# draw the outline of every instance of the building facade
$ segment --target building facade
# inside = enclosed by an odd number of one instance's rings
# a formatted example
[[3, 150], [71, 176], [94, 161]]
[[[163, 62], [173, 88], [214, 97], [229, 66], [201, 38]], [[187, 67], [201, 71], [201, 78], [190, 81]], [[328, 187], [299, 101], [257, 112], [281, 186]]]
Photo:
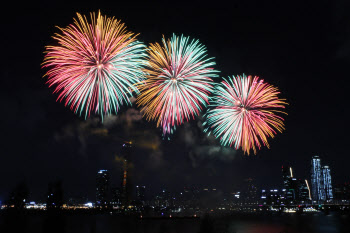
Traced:
[[330, 170], [329, 166], [323, 166], [322, 170], [323, 180], [323, 185], [325, 196], [325, 200], [327, 200], [328, 201], [333, 199], [333, 192], [331, 178]]
[[122, 203], [121, 198], [121, 188], [119, 187], [115, 187], [111, 189], [112, 193], [112, 198], [111, 205], [114, 207], [120, 207]]
[[109, 171], [105, 170], [99, 170], [96, 176], [96, 206], [103, 207], [107, 206], [109, 203], [110, 175]]
[[281, 195], [283, 198], [285, 202], [285, 204], [293, 204], [297, 198], [298, 187], [298, 183], [297, 179], [293, 177], [293, 171], [291, 167], [287, 166], [282, 166], [282, 167], [283, 187]]
[[130, 142], [125, 142], [122, 147], [121, 152], [123, 163], [122, 181], [121, 188], [121, 198], [122, 206], [124, 206], [124, 208], [130, 204], [132, 197], [132, 183], [131, 179], [132, 173], [131, 157], [132, 153], [132, 143]]
[[144, 205], [145, 203], [145, 193], [146, 187], [142, 185], [141, 186], [137, 185], [139, 186], [136, 186], [136, 199], [140, 204]]
[[313, 201], [317, 201], [316, 202], [325, 200], [325, 194], [324, 190], [323, 177], [321, 164], [321, 160], [319, 156], [313, 156], [311, 164], [311, 179], [312, 197]]

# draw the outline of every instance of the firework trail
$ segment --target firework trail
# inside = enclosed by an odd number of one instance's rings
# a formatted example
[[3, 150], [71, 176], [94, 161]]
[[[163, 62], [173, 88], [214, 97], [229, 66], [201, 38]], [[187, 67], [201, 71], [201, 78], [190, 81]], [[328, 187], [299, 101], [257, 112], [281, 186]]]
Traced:
[[58, 46], [46, 46], [46, 54], [42, 66], [50, 69], [46, 72], [48, 86], [55, 86], [54, 93], [58, 93], [57, 101], [64, 101], [65, 105], [77, 114], [87, 117], [92, 113], [100, 114], [102, 118], [106, 114], [117, 113], [120, 108], [124, 103], [131, 105], [130, 98], [134, 92], [139, 93], [135, 85], [144, 79], [143, 67], [146, 61], [145, 45], [136, 40], [134, 33], [126, 31], [124, 24], [114, 18], [109, 18], [102, 16], [99, 11], [97, 18], [94, 12], [90, 14], [91, 19], [90, 23], [86, 17], [77, 13], [78, 19], [74, 19], [74, 23], [64, 28], [59, 28], [61, 32], [52, 37], [58, 42]]
[[278, 99], [279, 92], [277, 88], [259, 79], [259, 77], [246, 76], [244, 75], [226, 79], [216, 86], [213, 97], [210, 100], [209, 108], [205, 116], [206, 120], [204, 124], [207, 131], [212, 132], [215, 137], [220, 139], [222, 146], [233, 146], [237, 149], [241, 147], [243, 151], [249, 155], [251, 148], [256, 155], [257, 148], [260, 149], [262, 144], [269, 148], [267, 137], [273, 138], [277, 131], [282, 132], [284, 129], [283, 117], [275, 115], [279, 113], [287, 114], [281, 110], [285, 108], [286, 103], [284, 99]]
[[194, 119], [208, 103], [208, 95], [212, 92], [213, 88], [212, 78], [217, 77], [217, 71], [212, 68], [215, 63], [212, 58], [207, 58], [206, 49], [204, 45], [200, 44], [198, 40], [191, 40], [187, 37], [173, 35], [172, 38], [167, 40], [163, 36], [162, 45], [157, 43], [151, 44], [148, 51], [149, 55], [149, 65], [145, 68], [148, 74], [147, 78], [140, 87], [140, 94], [137, 99], [137, 105], [142, 106], [142, 110], [147, 120], [157, 120], [157, 126], [162, 127], [163, 135], [173, 133], [177, 126], [182, 124], [186, 120]]

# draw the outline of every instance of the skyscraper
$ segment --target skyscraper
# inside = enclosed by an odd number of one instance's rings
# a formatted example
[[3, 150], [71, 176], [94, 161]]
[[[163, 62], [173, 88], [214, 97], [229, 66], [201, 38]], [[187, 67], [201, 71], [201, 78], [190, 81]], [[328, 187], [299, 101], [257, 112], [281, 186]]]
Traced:
[[126, 207], [130, 203], [132, 190], [131, 177], [132, 173], [131, 172], [131, 157], [132, 143], [130, 142], [125, 142], [122, 147], [121, 151], [121, 155], [123, 160], [123, 166], [122, 181], [122, 185], [121, 196], [122, 206]]
[[290, 187], [290, 179], [292, 176], [291, 168], [287, 166], [282, 166], [282, 170], [283, 184], [284, 188], [287, 189]]
[[298, 179], [294, 177], [292, 167], [284, 166], [282, 166], [283, 184], [283, 188], [281, 194], [281, 199], [283, 203], [287, 204], [304, 203], [310, 200], [310, 192], [307, 181], [305, 180]]
[[325, 200], [329, 200], [333, 199], [333, 194], [331, 178], [330, 170], [329, 166], [323, 166], [322, 172], [323, 178], [323, 184], [325, 196]]
[[64, 202], [63, 201], [63, 195], [62, 182], [60, 181], [56, 181], [54, 182], [50, 182], [48, 188], [47, 208], [48, 209], [57, 209], [61, 208]]
[[282, 194], [283, 198], [287, 201], [288, 204], [292, 204], [296, 199], [297, 197], [298, 187], [298, 183], [297, 179], [293, 177], [293, 171], [291, 167], [286, 166], [282, 166], [283, 186]]
[[140, 204], [144, 205], [145, 199], [145, 191], [146, 187], [144, 186], [136, 186], [136, 196], [137, 200]]
[[321, 163], [321, 159], [318, 157], [320, 156], [313, 156], [311, 166], [311, 179], [312, 195], [312, 199], [315, 201], [324, 201], [325, 199], [325, 194], [324, 190], [323, 177]]
[[298, 203], [304, 203], [310, 200], [309, 195], [309, 191], [308, 184], [306, 180], [303, 180], [299, 179], [298, 182], [298, 186], [297, 197]]
[[108, 171], [106, 170], [101, 170], [97, 173], [96, 180], [96, 206], [106, 206], [109, 202], [108, 197], [110, 182], [110, 175]]
[[243, 185], [241, 192], [241, 196], [240, 197], [244, 204], [249, 205], [256, 204], [258, 200], [258, 197], [257, 188], [253, 179], [251, 178], [249, 178], [244, 180]]
[[169, 207], [171, 204], [171, 198], [170, 193], [166, 187], [163, 187], [158, 195], [155, 196], [155, 200], [154, 201], [156, 206], [159, 207]]
[[348, 182], [347, 182], [343, 184], [339, 184], [335, 185], [334, 190], [334, 198], [337, 202], [338, 204], [343, 203], [349, 203], [350, 201], [350, 183]]
[[121, 188], [117, 187], [113, 187], [115, 188], [112, 188], [112, 201], [111, 203], [113, 207], [119, 207], [121, 204]]

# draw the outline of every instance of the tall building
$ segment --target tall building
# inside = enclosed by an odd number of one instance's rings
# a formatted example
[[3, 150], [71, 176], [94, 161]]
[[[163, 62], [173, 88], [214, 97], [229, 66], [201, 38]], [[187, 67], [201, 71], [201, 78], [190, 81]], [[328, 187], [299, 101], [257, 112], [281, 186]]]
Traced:
[[268, 190], [263, 189], [261, 193], [260, 203], [258, 204], [267, 205], [279, 205], [280, 203], [281, 197], [280, 193], [281, 194], [278, 189], [274, 189]]
[[99, 170], [96, 177], [96, 206], [105, 206], [109, 204], [109, 198], [108, 198], [110, 182], [110, 173], [106, 170]]
[[298, 203], [304, 203], [310, 200], [309, 194], [309, 190], [307, 181], [299, 179], [298, 181], [298, 185], [297, 198]]
[[325, 200], [332, 200], [333, 198], [333, 194], [331, 178], [330, 170], [329, 166], [323, 166], [322, 172], [323, 178], [323, 185], [325, 196]]
[[154, 199], [155, 206], [163, 208], [164, 207], [169, 207], [171, 204], [171, 197], [170, 193], [166, 187], [163, 187], [158, 195], [155, 196], [155, 201]]
[[48, 188], [48, 192], [47, 205], [47, 209], [58, 209], [62, 207], [63, 203], [63, 193], [62, 182], [60, 181], [56, 181], [54, 182], [50, 182]]
[[321, 164], [321, 160], [319, 156], [313, 156], [311, 166], [311, 179], [312, 195], [312, 199], [315, 201], [324, 201], [325, 199], [324, 186], [323, 181], [323, 177]]
[[289, 189], [291, 184], [290, 183], [290, 179], [292, 176], [291, 168], [287, 166], [282, 166], [282, 170], [283, 184], [284, 189]]
[[252, 205], [257, 204], [258, 200], [258, 197], [257, 188], [253, 179], [249, 178], [244, 180], [240, 198], [241, 198], [242, 202], [247, 205]]
[[334, 190], [334, 198], [338, 204], [349, 203], [350, 199], [350, 184], [348, 181], [347, 183], [341, 184], [339, 184], [335, 185]]
[[293, 175], [293, 171], [291, 167], [283, 166], [282, 165], [283, 184], [283, 188], [281, 194], [281, 201], [282, 199], [284, 204], [288, 204], [305, 203], [305, 202], [310, 200], [310, 192], [307, 181], [305, 180], [298, 179]]
[[122, 204], [121, 201], [121, 188], [117, 187], [113, 187], [115, 188], [112, 188], [112, 200], [111, 204], [115, 207], [117, 207], [121, 205]]
[[184, 188], [182, 193], [181, 191], [179, 198], [184, 206], [191, 208], [198, 206], [199, 202], [199, 187], [194, 185], [190, 186], [185, 186]]
[[141, 203], [142, 204], [146, 203], [145, 202], [145, 191], [146, 187], [144, 186], [136, 186], [136, 197], [137, 201]]
[[132, 144], [131, 142], [125, 142], [122, 147], [121, 151], [121, 155], [123, 160], [123, 164], [122, 183], [121, 198], [122, 206], [126, 207], [126, 206], [130, 204], [131, 200], [132, 188], [132, 184], [131, 179], [132, 173], [131, 168], [132, 168], [131, 164]]
[[297, 198], [298, 187], [298, 183], [297, 179], [293, 177], [293, 171], [291, 167], [286, 166], [282, 166], [283, 185], [282, 194], [283, 198], [287, 203], [288, 204], [292, 204]]

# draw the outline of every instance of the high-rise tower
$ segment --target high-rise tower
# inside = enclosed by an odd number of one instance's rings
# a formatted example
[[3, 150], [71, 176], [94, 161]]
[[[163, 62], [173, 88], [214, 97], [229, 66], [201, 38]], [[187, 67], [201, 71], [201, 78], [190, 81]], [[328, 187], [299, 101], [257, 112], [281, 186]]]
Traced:
[[333, 192], [331, 178], [330, 170], [329, 166], [323, 166], [322, 173], [323, 177], [323, 181], [325, 197], [326, 200], [329, 200], [333, 199]]
[[311, 179], [312, 195], [312, 199], [315, 201], [324, 201], [325, 199], [325, 194], [324, 190], [323, 177], [321, 164], [321, 160], [319, 156], [313, 156], [311, 164]]
[[131, 165], [132, 143], [130, 142], [125, 142], [122, 147], [121, 151], [121, 155], [123, 160], [123, 166], [122, 181], [122, 185], [121, 196], [122, 206], [126, 207], [130, 203], [132, 190], [131, 177], [132, 173], [131, 172]]
[[309, 193], [309, 191], [308, 184], [306, 180], [298, 179], [298, 183], [297, 188], [298, 188], [297, 193], [297, 199], [298, 203], [305, 203], [305, 202], [310, 200]]
[[145, 199], [145, 191], [146, 187], [144, 186], [136, 186], [136, 197], [137, 201], [141, 203], [143, 205], [144, 205]]
[[108, 196], [110, 183], [110, 173], [106, 170], [101, 170], [97, 173], [96, 180], [96, 206], [105, 206], [109, 204]]
[[292, 176], [292, 171], [291, 167], [286, 166], [282, 166], [282, 170], [283, 182], [284, 189], [285, 187], [286, 189], [290, 187], [290, 179]]
[[257, 188], [253, 179], [251, 178], [249, 178], [244, 180], [241, 193], [241, 198], [245, 204], [250, 204], [248, 205], [254, 204], [258, 201], [258, 197]]
[[292, 167], [284, 166], [282, 166], [283, 184], [282, 194], [284, 197], [284, 199], [288, 201], [288, 205], [296, 199], [297, 188], [298, 184], [297, 183], [297, 179], [293, 177], [293, 172]]

